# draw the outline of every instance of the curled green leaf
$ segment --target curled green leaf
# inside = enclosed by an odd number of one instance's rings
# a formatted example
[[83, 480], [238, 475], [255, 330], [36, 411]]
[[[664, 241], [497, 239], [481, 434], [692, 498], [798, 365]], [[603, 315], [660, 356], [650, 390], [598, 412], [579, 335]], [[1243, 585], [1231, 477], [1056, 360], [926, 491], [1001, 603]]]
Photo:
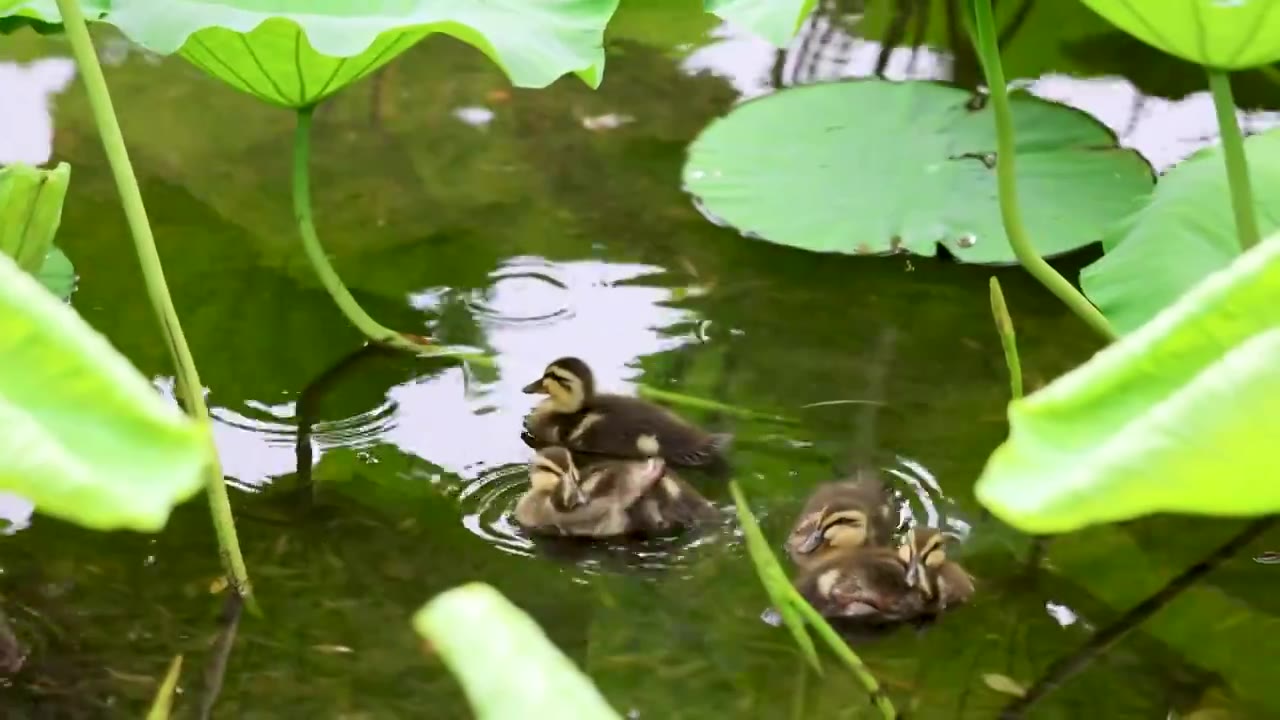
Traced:
[[0, 254], [0, 488], [20, 494], [33, 502], [38, 511], [94, 529], [130, 529], [156, 532], [163, 527], [173, 506], [197, 492], [203, 484], [203, 471], [213, 455], [207, 431], [161, 397], [152, 385], [97, 332], [87, 325], [72, 308], [51, 295], [7, 257]]
[[1099, 523], [1123, 521], [1160, 511], [1223, 516], [1252, 516], [1280, 512], [1280, 485], [1273, 481], [1280, 459], [1274, 432], [1280, 425], [1280, 277], [1280, 235], [1274, 235], [1212, 275], [1150, 321], [1050, 385], [1009, 405], [1010, 438], [994, 452], [974, 490], [980, 502], [1009, 524], [1029, 533], [1060, 533]]
[[14, 259], [18, 266], [30, 273], [39, 272], [52, 248], [54, 240], [61, 221], [62, 209], [69, 183], [70, 166], [62, 161], [54, 169], [43, 169], [17, 163], [0, 168], [0, 252]]
[[511, 718], [573, 718], [577, 720], [621, 720], [587, 676], [556, 648], [533, 620], [491, 586], [481, 583], [469, 583], [441, 593], [421, 608], [413, 617], [413, 626], [458, 678], [478, 720], [507, 720]]

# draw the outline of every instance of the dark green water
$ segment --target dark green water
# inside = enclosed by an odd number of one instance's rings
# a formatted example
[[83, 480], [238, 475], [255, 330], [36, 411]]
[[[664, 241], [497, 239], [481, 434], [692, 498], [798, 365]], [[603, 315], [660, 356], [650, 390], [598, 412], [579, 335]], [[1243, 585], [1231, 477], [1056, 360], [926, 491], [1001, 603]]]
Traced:
[[[98, 35], [110, 82], [179, 311], [219, 422], [217, 435], [246, 557], [266, 618], [243, 618], [213, 715], [220, 718], [469, 718], [453, 677], [421, 651], [408, 617], [432, 595], [468, 580], [490, 582], [531, 614], [625, 714], [642, 719], [873, 717], [858, 684], [831, 663], [824, 678], [808, 671], [786, 632], [760, 619], [768, 604], [737, 534], [727, 490], [701, 483], [726, 514], [719, 533], [680, 543], [566, 557], [530, 543], [509, 519], [528, 456], [517, 429], [532, 400], [517, 390], [555, 356], [581, 354], [613, 389], [636, 382], [802, 418], [795, 428], [688, 415], [738, 434], [738, 476], [769, 537], [778, 543], [810, 487], [847, 469], [868, 444], [919, 522], [946, 523], [969, 534], [960, 556], [981, 584], [976, 601], [921, 633], [905, 629], [857, 648], [900, 707], [918, 718], [992, 718], [1013, 698], [990, 689], [983, 675], [1002, 674], [1025, 686], [1241, 528], [1240, 523], [1168, 516], [1057, 539], [1038, 574], [1025, 572], [1028, 541], [981, 514], [970, 487], [1005, 431], [1006, 374], [986, 301], [990, 270], [925, 259], [817, 256], [744, 239], [703, 219], [678, 187], [684, 144], [747, 90], [870, 73], [877, 63], [877, 40], [896, 32], [882, 2], [869, 4], [865, 17], [826, 15], [780, 56], [678, 3], [628, 4], [612, 28], [605, 84], [596, 93], [568, 78], [543, 91], [515, 90], [476, 50], [432, 36], [379, 77], [354, 87], [317, 113], [313, 176], [321, 235], [337, 268], [366, 308], [388, 326], [487, 348], [499, 358], [496, 371], [373, 353], [338, 366], [361, 345], [309, 272], [292, 226], [287, 180], [292, 117], [234, 93], [177, 59], [156, 60]], [[197, 716], [222, 602], [210, 585], [221, 572], [203, 498], [179, 509], [162, 535], [95, 534], [39, 516], [0, 543], [0, 593], [30, 656], [19, 674], [0, 683], [3, 718], [140, 718], [173, 654], [186, 655], [179, 717]], [[1280, 545], [1274, 531], [1227, 561], [1029, 710], [1032, 718], [1279, 717], [1280, 619], [1276, 569], [1250, 559]], [[1093, 111], [1163, 168], [1212, 137], [1213, 117], [1197, 72], [1123, 39], [1073, 3], [1035, 3], [1006, 48], [1010, 75], [1030, 79], [1055, 71], [1114, 75], [1099, 81], [1042, 80], [1041, 91]], [[113, 185], [78, 84], [55, 99], [54, 156], [75, 168], [60, 241], [81, 274], [73, 305], [146, 373], [171, 384], [171, 366], [147, 301]], [[1097, 346], [1084, 327], [1018, 269], [1000, 268], [1032, 389], [1084, 360]], [[63, 40], [23, 34], [0, 41], [6, 60], [68, 55]], [[975, 78], [973, 58], [948, 59], [920, 53], [913, 75]], [[901, 27], [945, 47], [947, 15], [937, 3]], [[1237, 86], [1242, 105], [1280, 108], [1280, 88], [1248, 75]], [[869, 417], [860, 404], [802, 405], [877, 395], [887, 404]], [[1072, 275], [1097, 254], [1090, 249], [1057, 263]], [[889, 76], [903, 77], [910, 50], [889, 57]]]

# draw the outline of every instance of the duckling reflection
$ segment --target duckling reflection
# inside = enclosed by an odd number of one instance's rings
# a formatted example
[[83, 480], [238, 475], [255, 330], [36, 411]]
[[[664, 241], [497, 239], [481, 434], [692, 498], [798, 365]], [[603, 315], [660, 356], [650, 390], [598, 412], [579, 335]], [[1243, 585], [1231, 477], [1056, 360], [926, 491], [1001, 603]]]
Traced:
[[530, 489], [518, 502], [513, 516], [520, 525], [537, 534], [605, 538], [627, 535], [660, 536], [713, 519], [716, 515], [715, 507], [692, 487], [669, 471], [660, 457], [643, 460], [603, 460], [587, 465], [580, 473], [569, 450], [559, 445], [540, 449], [530, 465]]
[[974, 580], [963, 567], [945, 556], [945, 544], [955, 536], [930, 527], [911, 529], [907, 531], [904, 544], [899, 548], [899, 554], [906, 566], [905, 577], [907, 584], [921, 593], [925, 611], [936, 614], [954, 606], [966, 603], [971, 599], [975, 591]]
[[575, 451], [631, 459], [659, 457], [671, 465], [691, 467], [719, 464], [733, 437], [723, 433], [708, 433], [662, 407], [638, 398], [612, 394], [597, 393], [593, 373], [584, 361], [575, 357], [563, 357], [549, 364], [539, 378], [523, 388], [525, 393], [548, 395], [525, 420], [525, 431], [534, 446], [559, 445]]
[[815, 490], [801, 511], [787, 539], [786, 546], [789, 556], [795, 564], [802, 567], [820, 562], [831, 554], [863, 546], [882, 547], [890, 545], [896, 525], [896, 510], [882, 480], [872, 470], [862, 470], [850, 479], [822, 484]]

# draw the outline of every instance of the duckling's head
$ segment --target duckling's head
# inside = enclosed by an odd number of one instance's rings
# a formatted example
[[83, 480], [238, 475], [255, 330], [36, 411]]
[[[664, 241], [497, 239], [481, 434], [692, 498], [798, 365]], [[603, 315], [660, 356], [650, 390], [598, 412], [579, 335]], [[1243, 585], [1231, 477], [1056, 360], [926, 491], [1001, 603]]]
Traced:
[[864, 509], [847, 507], [837, 508], [828, 505], [802, 519], [786, 542], [793, 559], [798, 559], [805, 556], [813, 556], [820, 549], [850, 549], [860, 547], [868, 542], [868, 518]]
[[550, 398], [552, 408], [559, 412], [570, 413], [579, 411], [585, 402], [594, 395], [594, 381], [592, 371], [581, 359], [574, 357], [565, 357], [554, 361], [547, 366], [541, 377], [524, 387], [523, 392], [530, 394], [547, 394]]
[[586, 498], [580, 487], [578, 472], [570, 453], [566, 448], [558, 446], [549, 446], [539, 450], [530, 465], [530, 482], [533, 492], [547, 495], [558, 510], [569, 510], [586, 503]]
[[906, 580], [909, 586], [919, 588], [927, 598], [932, 599], [937, 596], [936, 570], [946, 562], [945, 545], [956, 536], [943, 532], [936, 528], [909, 528], [899, 549], [899, 557], [906, 565]]

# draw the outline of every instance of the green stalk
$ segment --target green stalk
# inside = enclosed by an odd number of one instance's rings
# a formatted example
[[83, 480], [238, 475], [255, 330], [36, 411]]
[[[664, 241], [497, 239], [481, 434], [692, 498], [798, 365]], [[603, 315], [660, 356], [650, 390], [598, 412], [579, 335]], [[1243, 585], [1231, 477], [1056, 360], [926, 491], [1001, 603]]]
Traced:
[[311, 127], [314, 106], [297, 109], [296, 114], [296, 125], [294, 137], [292, 182], [294, 212], [306, 254], [321, 283], [351, 324], [373, 342], [418, 354], [431, 348], [426, 337], [415, 340], [413, 336], [394, 331], [377, 322], [361, 307], [346, 287], [328, 259], [321, 244], [313, 222], [309, 172]]
[[1004, 227], [1015, 255], [1028, 272], [1055, 295], [1092, 328], [1109, 340], [1116, 339], [1116, 333], [1099, 310], [1047, 262], [1037, 254], [1031, 243], [1022, 220], [1018, 203], [1015, 168], [1016, 156], [1012, 116], [998, 47], [996, 30], [990, 0], [974, 0], [976, 25], [976, 45], [989, 89], [997, 136], [997, 180], [1001, 213]]
[[894, 720], [897, 716], [895, 708], [872, 673], [844, 639], [840, 637], [825, 618], [813, 608], [786, 577], [781, 566], [762, 533], [736, 480], [730, 482], [730, 487], [751, 560], [759, 577], [776, 609], [791, 632], [806, 660], [821, 674], [822, 670], [812, 639], [806, 631], [805, 624], [810, 625], [864, 687], [873, 703], [886, 720]]
[[1237, 122], [1229, 74], [1224, 70], [1207, 69], [1209, 87], [1213, 98], [1221, 140], [1237, 233], [1242, 250], [1247, 251], [1261, 240], [1255, 211], [1248, 166], [1243, 147], [1243, 140]]
[[183, 656], [178, 654], [172, 660], [166, 675], [158, 689], [152, 705], [145, 720], [168, 720], [171, 713], [173, 699], [181, 671]]
[[1023, 384], [1015, 333], [1011, 318], [998, 279], [993, 276], [990, 280], [990, 299], [996, 326], [1003, 348], [1010, 381], [1011, 397], [1015, 400], [1021, 398], [1023, 394]]
[[[171, 299], [142, 198], [102, 71], [83, 15], [77, 0], [57, 0], [57, 4], [74, 58], [80, 71], [93, 116], [111, 169], [134, 242], [148, 295], [175, 363], [179, 391], [189, 414], [210, 429], [211, 423], [200, 380]], [[225, 483], [217, 456], [213, 452], [206, 483], [212, 515], [223, 563], [235, 590], [253, 607], [252, 590], [238, 541]], [[208, 433], [208, 442], [213, 443], [212, 434]]]

